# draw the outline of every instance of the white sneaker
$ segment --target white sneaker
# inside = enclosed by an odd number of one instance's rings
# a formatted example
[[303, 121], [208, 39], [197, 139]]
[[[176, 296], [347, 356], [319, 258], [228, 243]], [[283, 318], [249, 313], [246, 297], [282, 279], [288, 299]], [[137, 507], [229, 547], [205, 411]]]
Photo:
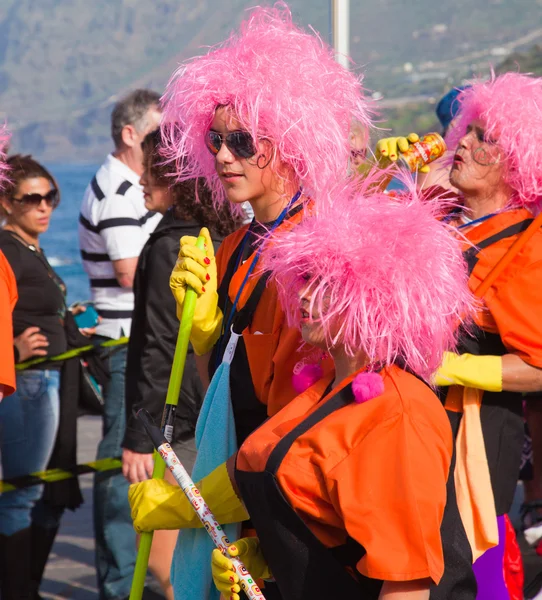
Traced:
[[524, 538], [530, 546], [536, 546], [542, 538], [542, 522], [541, 522], [528, 528], [523, 531]]

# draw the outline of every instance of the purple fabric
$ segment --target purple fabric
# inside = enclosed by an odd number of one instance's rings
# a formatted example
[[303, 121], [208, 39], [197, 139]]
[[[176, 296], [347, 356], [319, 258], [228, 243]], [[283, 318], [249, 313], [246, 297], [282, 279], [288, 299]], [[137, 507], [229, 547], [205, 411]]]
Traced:
[[507, 589], [504, 577], [505, 524], [505, 516], [497, 516], [499, 539], [499, 544], [495, 547], [487, 551], [474, 563], [473, 568], [476, 578], [478, 586], [477, 600], [510, 600], [510, 596]]

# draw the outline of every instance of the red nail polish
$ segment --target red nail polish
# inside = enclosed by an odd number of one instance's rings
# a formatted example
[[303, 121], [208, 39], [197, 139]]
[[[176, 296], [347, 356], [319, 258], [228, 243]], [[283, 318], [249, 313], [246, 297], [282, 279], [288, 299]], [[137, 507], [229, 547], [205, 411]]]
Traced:
[[202, 292], [205, 292], [205, 288], [203, 286], [202, 288]]
[[204, 260], [205, 264], [209, 265], [211, 263], [210, 259], [206, 257]]
[[390, 157], [391, 159], [392, 157], [392, 159], [396, 157], [396, 155], [395, 154], [391, 154]]
[[[233, 576], [228, 579], [233, 583], [235, 583], [234, 577]], [[232, 590], [233, 592], [233, 589]]]
[[206, 280], [209, 281], [210, 279], [210, 275], [208, 274], [206, 274]]

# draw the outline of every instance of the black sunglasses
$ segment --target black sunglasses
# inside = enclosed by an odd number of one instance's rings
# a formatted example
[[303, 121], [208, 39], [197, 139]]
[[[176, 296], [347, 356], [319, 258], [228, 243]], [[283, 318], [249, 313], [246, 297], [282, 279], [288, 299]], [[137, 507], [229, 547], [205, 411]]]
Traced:
[[53, 189], [43, 196], [37, 193], [26, 194], [19, 198], [13, 197], [11, 198], [12, 202], [18, 203], [23, 207], [38, 207], [44, 199], [49, 207], [55, 209], [58, 205], [60, 200], [58, 190]]
[[220, 150], [224, 142], [227, 147], [236, 157], [246, 159], [256, 155], [256, 149], [251, 134], [246, 131], [234, 131], [224, 135], [210, 129], [206, 135], [206, 144], [211, 153], [215, 156]]

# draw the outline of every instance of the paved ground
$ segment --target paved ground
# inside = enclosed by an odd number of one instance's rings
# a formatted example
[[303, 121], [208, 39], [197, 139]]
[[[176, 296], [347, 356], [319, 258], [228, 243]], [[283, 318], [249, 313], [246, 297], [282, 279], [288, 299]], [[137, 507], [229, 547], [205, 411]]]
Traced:
[[[43, 597], [52, 600], [95, 600], [98, 596], [95, 577], [94, 560], [94, 542], [92, 530], [92, 475], [80, 477], [80, 485], [86, 502], [76, 512], [66, 511], [49, 560], [41, 590]], [[94, 417], [84, 417], [79, 419], [78, 428], [78, 463], [94, 461], [101, 430], [101, 419]]]

